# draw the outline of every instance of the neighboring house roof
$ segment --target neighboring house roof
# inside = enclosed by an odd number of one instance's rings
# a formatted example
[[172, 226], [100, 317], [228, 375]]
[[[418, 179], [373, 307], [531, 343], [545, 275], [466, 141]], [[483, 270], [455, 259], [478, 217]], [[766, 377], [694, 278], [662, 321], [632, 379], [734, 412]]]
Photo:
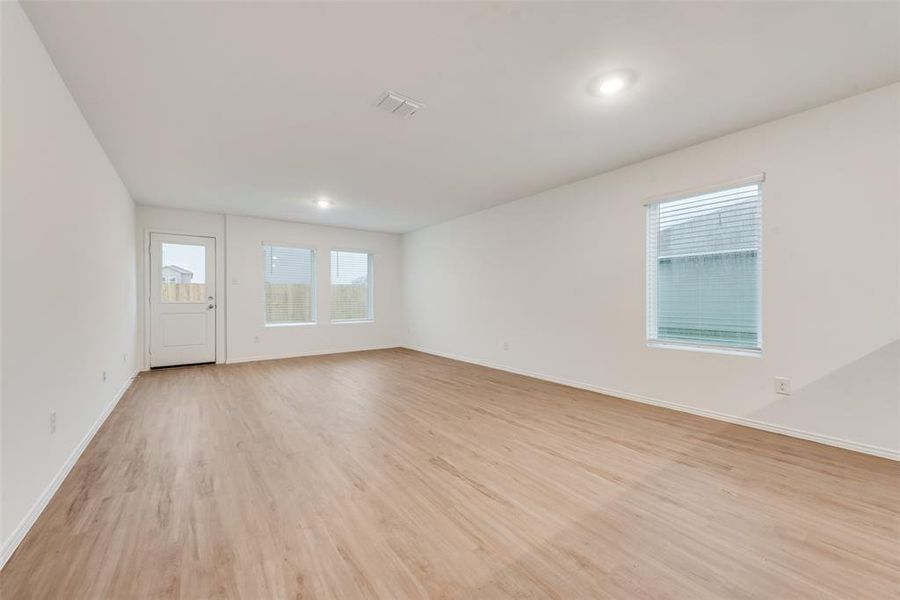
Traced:
[[186, 274], [193, 275], [192, 271], [185, 269], [176, 265], [166, 265], [161, 268], [165, 269], [169, 269], [182, 274]]
[[756, 248], [759, 242], [757, 228], [751, 225], [759, 219], [758, 205], [755, 201], [734, 204], [718, 210], [712, 210], [667, 228], [662, 229], [659, 234], [658, 252], [660, 256], [673, 256], [731, 251]]

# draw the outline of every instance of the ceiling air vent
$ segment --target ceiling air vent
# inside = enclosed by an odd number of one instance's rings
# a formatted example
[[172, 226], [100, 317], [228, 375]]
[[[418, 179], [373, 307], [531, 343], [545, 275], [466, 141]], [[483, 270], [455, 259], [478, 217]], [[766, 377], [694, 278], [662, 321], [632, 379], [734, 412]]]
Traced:
[[376, 106], [381, 109], [400, 117], [410, 117], [425, 105], [408, 97], [391, 91], [386, 91], [380, 98]]

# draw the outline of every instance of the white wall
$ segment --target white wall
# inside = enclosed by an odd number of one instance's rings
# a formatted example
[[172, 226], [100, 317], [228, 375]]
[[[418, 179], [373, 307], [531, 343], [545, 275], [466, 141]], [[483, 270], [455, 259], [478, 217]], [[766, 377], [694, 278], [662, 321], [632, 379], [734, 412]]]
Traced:
[[[900, 201], [900, 85], [894, 85], [428, 228], [404, 236], [404, 282], [407, 346], [639, 399], [673, 404], [687, 410], [754, 422], [758, 425], [877, 453], [900, 455], [900, 392], [898, 378], [900, 352], [875, 352], [900, 337], [898, 233]], [[764, 172], [763, 358], [647, 348], [645, 341], [645, 210], [641, 204], [648, 198]], [[874, 364], [893, 365], [880, 375], [885, 384], [868, 388], [890, 392], [835, 395], [804, 393], [804, 389], [868, 355]], [[774, 376], [792, 377], [795, 394], [787, 399], [773, 394]], [[849, 371], [867, 372], [865, 364]]]
[[[397, 235], [280, 221], [150, 207], [139, 207], [137, 221], [139, 265], [141, 324], [146, 303], [146, 265], [145, 261], [147, 236], [150, 231], [212, 236], [217, 238], [218, 310], [219, 315], [217, 362], [235, 362], [399, 346], [402, 334], [401, 289], [401, 238]], [[315, 248], [317, 252], [317, 323], [312, 325], [265, 327], [262, 242], [269, 242]], [[329, 253], [331, 249], [354, 249], [374, 253], [374, 322], [331, 324], [329, 318]]]
[[[2, 7], [2, 325], [2, 498], [0, 504], [1, 565], [53, 492], [134, 374], [136, 345], [134, 223], [134, 203], [78, 109], [18, 3], [3, 2]], [[50, 434], [49, 411], [57, 411], [57, 432]]]

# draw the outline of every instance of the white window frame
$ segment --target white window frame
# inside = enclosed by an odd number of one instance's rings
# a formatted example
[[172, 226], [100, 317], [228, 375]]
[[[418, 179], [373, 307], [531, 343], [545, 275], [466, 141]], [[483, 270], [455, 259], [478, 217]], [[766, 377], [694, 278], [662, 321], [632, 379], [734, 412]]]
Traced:
[[[318, 294], [317, 271], [317, 249], [314, 247], [290, 243], [265, 241], [261, 243], [262, 251], [263, 273], [262, 302], [263, 309], [262, 314], [264, 327], [269, 328], [296, 327], [315, 326], [318, 322], [317, 316]], [[278, 323], [271, 323], [267, 322], [266, 307], [265, 285], [266, 270], [266, 247], [275, 247], [288, 248], [300, 250], [308, 250], [311, 254], [311, 276], [310, 280], [311, 290], [311, 321], [305, 321]]]
[[[659, 196], [646, 200], [644, 204], [646, 225], [645, 230], [645, 289], [646, 345], [651, 348], [670, 349], [754, 357], [761, 357], [763, 350], [763, 230], [762, 220], [764, 207], [763, 198], [763, 184], [765, 180], [765, 172], [751, 176], [718, 184], [686, 190], [676, 193]], [[658, 338], [656, 331], [657, 315], [658, 306], [656, 300], [658, 276], [655, 272], [651, 273], [650, 269], [657, 269], [659, 265], [654, 265], [658, 248], [652, 247], [651, 212], [653, 207], [663, 203], [745, 186], [754, 184], [759, 185], [760, 217], [760, 245], [756, 250], [759, 267], [757, 273], [757, 348], [745, 348], [701, 342], [691, 342]]]
[[331, 280], [332, 256], [333, 252], [344, 252], [362, 254], [367, 254], [367, 272], [368, 276], [367, 289], [367, 303], [368, 313], [366, 318], [360, 319], [331, 319], [330, 322], [336, 325], [373, 323], [375, 319], [374, 294], [374, 282], [375, 278], [374, 269], [374, 261], [375, 253], [367, 250], [338, 247], [330, 248], [329, 255], [329, 318], [331, 315], [331, 295], [333, 292], [333, 283]]

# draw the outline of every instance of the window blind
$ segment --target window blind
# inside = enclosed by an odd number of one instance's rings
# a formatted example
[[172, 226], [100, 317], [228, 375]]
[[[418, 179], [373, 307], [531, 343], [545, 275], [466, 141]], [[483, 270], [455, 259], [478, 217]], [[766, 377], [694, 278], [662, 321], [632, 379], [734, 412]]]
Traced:
[[760, 302], [761, 268], [761, 180], [692, 196], [648, 204], [647, 274], [648, 340], [676, 344], [760, 350], [761, 310]]
[[331, 320], [336, 321], [360, 321], [373, 319], [372, 286], [372, 272], [373, 254], [336, 250], [331, 252]]
[[311, 249], [270, 245], [264, 245], [264, 275], [266, 324], [287, 324], [310, 323], [315, 321], [315, 273], [314, 262], [315, 252]]

